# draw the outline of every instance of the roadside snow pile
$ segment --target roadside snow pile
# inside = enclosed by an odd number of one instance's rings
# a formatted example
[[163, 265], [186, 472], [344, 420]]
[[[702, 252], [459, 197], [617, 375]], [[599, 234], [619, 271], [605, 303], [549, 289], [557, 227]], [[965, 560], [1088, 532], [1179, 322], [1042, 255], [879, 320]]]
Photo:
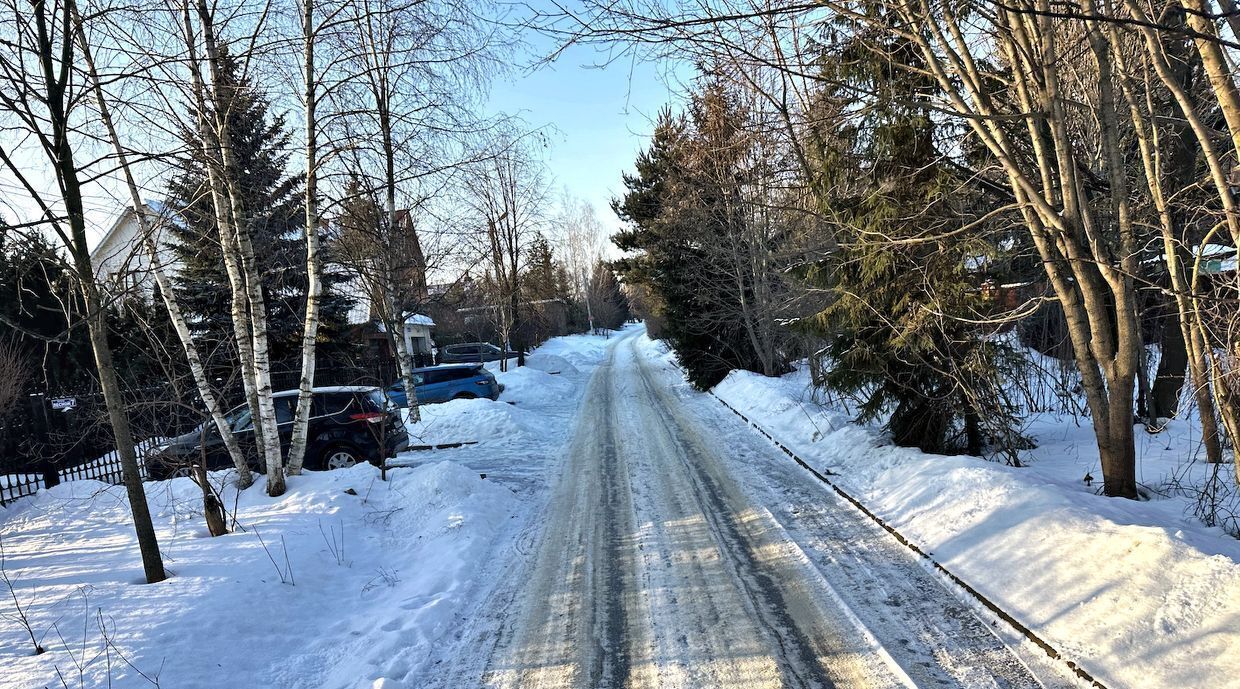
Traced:
[[[554, 338], [541, 345], [529, 356], [531, 360], [543, 357], [546, 362], [551, 356], [567, 362], [577, 369], [586, 370], [593, 370], [605, 356], [607, 347], [616, 335], [593, 335], [583, 334]], [[639, 325], [631, 324], [625, 328], [642, 327]], [[557, 370], [540, 365], [543, 370]]]
[[[713, 391], [817, 467], [838, 473], [834, 480], [947, 567], [1111, 687], [1240, 687], [1240, 543], [1218, 529], [1205, 527], [1190, 516], [1191, 504], [1183, 497], [1137, 502], [1099, 497], [1080, 480], [1098, 458], [1086, 420], [1078, 427], [1061, 419], [1036, 419], [1029, 428], [1044, 436], [1029, 468], [1016, 469], [968, 457], [941, 457], [883, 444], [878, 431], [853, 424], [845, 410], [816, 403], [810, 391], [808, 371], [802, 369], [777, 380], [746, 372], [733, 372]], [[1167, 445], [1192, 434], [1182, 432], [1139, 447], [1148, 474], [1171, 456], [1192, 457], [1192, 447]]]
[[[74, 686], [161, 686], [181, 689], [231, 687], [371, 687], [376, 681], [397, 680], [414, 670], [452, 625], [478, 571], [494, 553], [495, 541], [521, 506], [511, 491], [457, 464], [444, 462], [391, 471], [385, 483], [371, 465], [290, 478], [286, 496], [267, 498], [262, 481], [239, 495], [228, 486], [223, 496], [242, 528], [219, 538], [208, 538], [200, 511], [201, 494], [188, 478], [148, 484], [149, 498], [170, 580], [145, 586], [123, 488], [90, 481], [71, 481], [0, 509], [5, 570], [32, 630], [49, 652], [36, 656], [27, 632], [16, 622], [13, 597], [6, 588], [0, 608], [1, 689], [61, 686], [58, 671]], [[212, 477], [222, 485], [224, 472]]]
[[506, 445], [524, 442], [529, 433], [537, 434], [542, 421], [539, 414], [504, 403], [483, 398], [454, 400], [443, 403], [419, 406], [422, 422], [408, 425], [411, 445], [469, 442], [485, 442], [489, 444]]
[[562, 356], [548, 353], [537, 352], [527, 357], [527, 367], [537, 370], [553, 374], [569, 374], [578, 373], [579, 369]]
[[554, 374], [533, 367], [533, 362], [528, 366], [514, 369], [500, 375], [499, 378], [505, 387], [500, 401], [513, 403], [519, 406], [540, 406], [552, 404], [572, 393], [575, 383], [564, 376], [576, 372], [575, 368], [564, 369], [558, 368], [552, 369], [561, 372]]

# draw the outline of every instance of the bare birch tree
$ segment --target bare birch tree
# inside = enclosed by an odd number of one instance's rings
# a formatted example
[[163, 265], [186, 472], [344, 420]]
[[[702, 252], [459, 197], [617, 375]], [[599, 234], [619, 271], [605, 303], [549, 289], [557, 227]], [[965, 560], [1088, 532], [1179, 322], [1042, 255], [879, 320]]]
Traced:
[[[464, 172], [462, 186], [463, 204], [472, 210], [473, 219], [479, 226], [480, 254], [494, 288], [489, 306], [495, 314], [495, 323], [503, 345], [517, 352], [519, 366], [524, 365], [525, 343], [522, 339], [522, 277], [528, 245], [541, 225], [547, 209], [548, 193], [541, 162], [531, 148], [530, 135], [516, 135], [500, 139], [496, 150], [487, 159], [473, 165]], [[501, 360], [501, 370], [507, 371], [507, 358]]]
[[91, 138], [82, 131], [85, 104], [89, 98], [89, 80], [83, 79], [75, 38], [77, 17], [73, 0], [49, 4], [44, 0], [10, 0], [4, 7], [0, 27], [5, 36], [0, 42], [0, 115], [30, 143], [31, 152], [43, 156], [57, 183], [58, 198], [42, 193], [30, 179], [12, 147], [0, 142], [0, 162], [30, 198], [45, 225], [64, 244], [84, 301], [90, 341], [127, 494], [147, 582], [154, 583], [167, 578], [141, 479], [132, 433], [108, 341], [108, 316], [94, 273], [85, 229], [84, 183], [95, 178], [99, 161], [80, 149]]
[[[427, 195], [419, 186], [443, 177], [464, 159], [460, 140], [489, 126], [474, 113], [490, 76], [503, 69], [497, 58], [504, 48], [500, 40], [500, 25], [489, 20], [494, 5], [453, 0], [356, 0], [351, 7], [353, 30], [344, 37], [352, 51], [351, 70], [356, 76], [352, 115], [341, 120], [354, 144], [352, 171], [367, 178], [361, 187], [378, 192], [386, 218], [382, 225], [389, 233], [408, 232], [400, 243], [414, 245], [411, 255], [424, 254], [418, 225], [409, 215]], [[416, 422], [418, 415], [412, 372], [414, 361], [402, 335], [406, 316], [398, 303], [387, 301], [378, 304], [395, 351], [410, 404], [410, 415]], [[382, 292], [389, 300], [404, 289], [396, 273], [387, 273]]]
[[265, 302], [243, 201], [243, 190], [237, 188], [238, 175], [228, 122], [229, 95], [222, 79], [221, 55], [215, 24], [215, 10], [204, 0], [199, 0], [192, 8], [188, 0], [180, 9], [192, 101], [203, 159], [209, 161], [207, 168], [209, 186], [220, 235], [222, 251], [232, 290], [232, 318], [241, 361], [242, 377], [254, 419], [256, 445], [266, 468], [268, 495], [283, 495], [285, 485], [281, 448], [272, 397]]
[[127, 151], [121, 140], [111, 112], [110, 100], [105, 91], [96, 66], [91, 45], [85, 28], [79, 17], [76, 28], [77, 38], [90, 86], [96, 101], [99, 118], [114, 152], [116, 168], [121, 174], [130, 199], [131, 208], [139, 225], [139, 239], [148, 256], [151, 271], [185, 355], [200, 397], [238, 472], [238, 487], [244, 489], [253, 483], [253, 477], [246, 459], [225, 416], [217, 394], [212, 388], [192, 334], [178, 302], [156, 241], [158, 224], [167, 219], [160, 217], [153, 224], [150, 210], [142, 200]]
[[583, 303], [586, 309], [588, 326], [591, 332], [596, 329], [593, 306], [592, 273], [602, 256], [602, 245], [606, 238], [594, 207], [587, 202], [573, 197], [567, 193], [561, 198], [559, 215], [556, 219], [561, 252], [565, 259], [566, 268], [572, 280], [574, 296]]

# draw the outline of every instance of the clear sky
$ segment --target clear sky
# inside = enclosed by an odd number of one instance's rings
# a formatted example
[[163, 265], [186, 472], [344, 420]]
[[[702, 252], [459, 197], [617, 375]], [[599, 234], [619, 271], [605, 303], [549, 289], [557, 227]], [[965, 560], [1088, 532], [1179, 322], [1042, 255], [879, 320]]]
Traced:
[[[669, 88], [663, 66], [622, 57], [609, 62], [606, 56], [585, 45], [569, 49], [555, 63], [518, 71], [492, 85], [491, 109], [519, 115], [532, 127], [548, 126], [552, 146], [546, 159], [557, 198], [562, 189], [593, 204], [601, 222], [609, 233], [620, 226], [609, 206], [610, 200], [623, 192], [621, 173], [632, 170], [636, 153], [647, 146], [655, 118], [662, 107], [675, 99], [675, 82]], [[533, 46], [547, 51], [551, 44], [543, 42]]]

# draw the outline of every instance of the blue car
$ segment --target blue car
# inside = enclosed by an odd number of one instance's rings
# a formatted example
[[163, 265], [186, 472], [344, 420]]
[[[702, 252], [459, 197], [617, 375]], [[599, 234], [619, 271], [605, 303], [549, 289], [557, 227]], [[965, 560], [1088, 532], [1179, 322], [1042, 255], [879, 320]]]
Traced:
[[[414, 369], [413, 375], [418, 403], [423, 404], [444, 402], [455, 399], [487, 398], [497, 400], [503, 387], [481, 363], [453, 364]], [[409, 405], [403, 381], [398, 381], [387, 389], [386, 393], [390, 400], [403, 408]]]

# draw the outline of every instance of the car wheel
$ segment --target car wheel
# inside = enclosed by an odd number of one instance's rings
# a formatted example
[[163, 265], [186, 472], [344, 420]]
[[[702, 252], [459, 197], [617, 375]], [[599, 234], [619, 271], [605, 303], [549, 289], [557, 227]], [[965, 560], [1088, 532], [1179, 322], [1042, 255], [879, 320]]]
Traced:
[[320, 464], [322, 470], [331, 470], [351, 467], [359, 463], [359, 456], [356, 450], [346, 446], [338, 445], [326, 448], [322, 454]]
[[475, 399], [476, 395], [466, 392], [456, 394], [453, 399]]

